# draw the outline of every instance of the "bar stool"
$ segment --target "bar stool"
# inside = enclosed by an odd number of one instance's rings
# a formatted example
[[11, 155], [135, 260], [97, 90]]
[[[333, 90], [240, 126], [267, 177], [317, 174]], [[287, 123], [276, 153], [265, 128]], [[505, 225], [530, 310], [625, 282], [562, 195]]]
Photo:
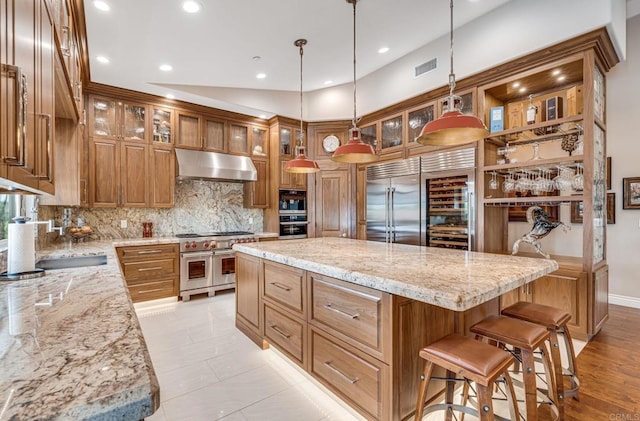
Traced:
[[[556, 380], [561, 388], [559, 397], [562, 404], [564, 397], [572, 397], [579, 401], [579, 380], [574, 349], [572, 339], [567, 324], [572, 316], [566, 311], [553, 307], [534, 303], [524, 302], [519, 302], [502, 310], [502, 314], [506, 316], [538, 324], [546, 327], [550, 335], [553, 348], [551, 352], [555, 363], [557, 358], [556, 373]], [[564, 347], [568, 362], [568, 367], [566, 370], [562, 368], [559, 352], [559, 345], [558, 336], [559, 334], [564, 336]], [[570, 388], [564, 390], [563, 375], [569, 378]], [[553, 355], [554, 351], [559, 355]]]
[[[507, 369], [513, 364], [513, 357], [503, 350], [460, 335], [452, 334], [437, 341], [422, 349], [419, 354], [425, 361], [424, 374], [420, 384], [414, 420], [418, 421], [422, 419], [423, 413], [428, 414], [437, 411], [447, 411], [447, 420], [451, 417], [452, 411], [458, 411], [478, 417], [481, 421], [498, 420], [506, 419], [494, 414], [492, 398], [492, 387], [495, 382], [504, 379], [508, 389], [507, 399], [509, 403], [510, 419], [519, 420], [518, 406], [513, 385]], [[441, 379], [447, 381], [446, 403], [424, 406], [429, 383], [431, 379], [434, 366], [438, 366], [447, 370], [447, 379]], [[453, 387], [455, 381], [475, 382], [478, 396], [477, 409], [463, 405], [453, 404]], [[455, 378], [459, 374], [463, 379]]]
[[[548, 331], [542, 326], [521, 320], [502, 316], [489, 316], [471, 327], [470, 331], [476, 334], [477, 338], [483, 337], [495, 342], [505, 349], [512, 347], [512, 352], [522, 363], [522, 383], [525, 392], [526, 420], [533, 421], [538, 419], [538, 398], [540, 397], [542, 403], [547, 403], [556, 420], [562, 417], [558, 403], [557, 387], [555, 383], [556, 378], [545, 343], [551, 341]], [[547, 389], [537, 387], [537, 374], [535, 368], [535, 352], [540, 352], [545, 371]]]

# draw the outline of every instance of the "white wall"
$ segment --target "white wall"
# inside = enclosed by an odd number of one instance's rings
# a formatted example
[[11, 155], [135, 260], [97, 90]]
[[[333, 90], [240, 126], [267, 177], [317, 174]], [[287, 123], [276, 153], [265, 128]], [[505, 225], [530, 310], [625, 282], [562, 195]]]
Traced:
[[[513, 0], [454, 31], [454, 71], [458, 80], [535, 51], [601, 27], [607, 27], [617, 47], [622, 51], [626, 40], [615, 38], [624, 33], [625, 0]], [[447, 84], [449, 69], [449, 34], [358, 80], [358, 115], [370, 113]], [[344, 85], [307, 93], [310, 121], [333, 120], [351, 118], [353, 111], [351, 86]], [[438, 69], [418, 78], [413, 77], [413, 67], [435, 57], [438, 59]], [[346, 103], [331, 102], [327, 107], [327, 98], [346, 98]]]
[[612, 157], [612, 191], [616, 193], [616, 225], [607, 225], [607, 259], [610, 267], [609, 284], [611, 294], [636, 298], [640, 304], [640, 210], [622, 210], [622, 178], [640, 176], [640, 138], [636, 125], [640, 117], [640, 42], [640, 14], [627, 21], [627, 57], [625, 62], [620, 63], [607, 74], [607, 155]]

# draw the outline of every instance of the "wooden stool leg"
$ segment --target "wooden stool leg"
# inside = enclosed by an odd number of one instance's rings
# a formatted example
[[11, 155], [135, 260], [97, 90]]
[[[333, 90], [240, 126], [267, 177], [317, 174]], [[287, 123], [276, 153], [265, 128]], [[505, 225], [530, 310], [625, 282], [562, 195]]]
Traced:
[[[455, 382], [452, 380], [455, 379], [455, 373], [451, 371], [447, 370], [446, 374], [446, 378], [450, 380], [446, 383], [445, 402], [447, 404], [453, 404], [454, 396]], [[448, 408], [445, 415], [445, 421], [452, 421], [453, 410]]]
[[528, 350], [521, 350], [522, 362], [523, 367], [522, 368], [523, 380], [525, 387], [526, 417], [527, 420], [537, 420], [537, 389], [534, 357], [532, 352]]
[[426, 360], [424, 370], [423, 377], [420, 384], [416, 407], [416, 413], [414, 419], [416, 421], [422, 420], [427, 391], [428, 386], [433, 369], [433, 363]]
[[507, 400], [509, 405], [510, 413], [511, 420], [520, 420], [519, 413], [517, 399], [513, 382], [508, 372], [505, 372], [504, 376], [507, 387]]
[[572, 396], [575, 400], [579, 400], [578, 389], [578, 385], [575, 380], [578, 375], [578, 371], [577, 366], [575, 360], [575, 352], [571, 336], [569, 330], [565, 324], [561, 329], [561, 333], [564, 335], [564, 339], [566, 343], [566, 347], [568, 354], [568, 369], [571, 374], [571, 384], [570, 382]]
[[476, 384], [478, 395], [478, 407], [479, 417], [481, 421], [493, 421], [494, 417], [492, 399], [492, 385], [484, 386], [480, 384]]
[[555, 330], [549, 330], [550, 338], [550, 349], [556, 388], [557, 405], [558, 407], [560, 419], [564, 419], [564, 393], [563, 378], [561, 358], [559, 347], [558, 336]]

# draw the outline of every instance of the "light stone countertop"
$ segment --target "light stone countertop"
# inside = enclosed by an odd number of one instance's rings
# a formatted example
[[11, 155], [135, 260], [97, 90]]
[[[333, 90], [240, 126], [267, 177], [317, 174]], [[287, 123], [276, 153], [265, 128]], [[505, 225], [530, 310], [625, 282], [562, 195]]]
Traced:
[[294, 240], [271, 241], [262, 243], [237, 244], [233, 246], [236, 251], [383, 291], [456, 311], [467, 310], [558, 269], [558, 264], [553, 260], [436, 248], [384, 243], [351, 239], [326, 237]]
[[107, 265], [71, 269], [49, 270], [43, 277], [18, 281], [0, 281], [0, 419], [106, 419], [139, 420], [151, 415], [160, 404], [159, 387], [139, 324], [119, 267], [114, 245], [129, 245], [178, 242], [175, 238], [153, 238], [138, 240], [111, 240], [58, 244], [38, 253], [38, 257], [62, 257], [101, 254], [107, 255]]

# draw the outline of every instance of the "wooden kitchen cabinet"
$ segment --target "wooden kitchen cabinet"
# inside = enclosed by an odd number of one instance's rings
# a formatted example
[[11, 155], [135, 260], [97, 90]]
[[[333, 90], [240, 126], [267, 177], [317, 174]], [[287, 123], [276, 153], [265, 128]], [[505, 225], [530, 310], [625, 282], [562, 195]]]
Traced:
[[332, 163], [331, 168], [324, 169], [315, 176], [315, 237], [352, 237], [354, 233], [352, 231], [351, 192], [352, 188], [351, 181], [352, 178], [350, 169], [342, 164], [338, 164], [335, 168]]
[[257, 258], [243, 254], [236, 254], [236, 327], [255, 342], [263, 348], [268, 348], [267, 344], [263, 342], [263, 319], [262, 290], [261, 281], [264, 273], [262, 267], [262, 260]]
[[160, 245], [136, 246], [119, 247], [116, 249], [120, 264], [121, 270], [127, 284], [132, 301], [137, 302], [177, 296], [179, 291], [179, 244], [158, 244]]
[[171, 149], [152, 147], [149, 150], [149, 169], [148, 173], [149, 193], [149, 207], [158, 208], [170, 208], [174, 206], [175, 174], [175, 152]]
[[257, 171], [257, 181], [249, 182], [244, 183], [243, 191], [244, 208], [258, 208], [263, 209], [269, 207], [269, 180], [268, 161], [264, 159], [252, 159], [253, 163]]
[[0, 154], [2, 158], [0, 164], [0, 177], [16, 183], [18, 187], [54, 193], [53, 175], [54, 121], [54, 110], [53, 43], [53, 26], [45, 0], [26, 0], [17, 2], [6, 0], [1, 0], [0, 5], [1, 54], [0, 105]]
[[119, 178], [121, 153], [120, 155], [119, 144], [116, 140], [106, 139], [89, 139], [89, 204], [91, 207], [114, 208], [118, 206], [120, 202], [119, 192], [120, 194]]
[[285, 171], [285, 165], [290, 160], [280, 160], [280, 178], [279, 189], [285, 189], [306, 190], [307, 186], [307, 174], [303, 173], [292, 173]]
[[226, 139], [227, 130], [227, 126], [224, 121], [207, 117], [201, 117], [202, 125], [203, 149], [208, 151], [224, 153], [228, 151]]
[[177, 111], [176, 124], [177, 129], [176, 136], [176, 147], [179, 147], [189, 149], [201, 149], [203, 146], [203, 138], [201, 135], [201, 127], [200, 118], [197, 114], [181, 111]]
[[249, 126], [244, 124], [234, 123], [229, 123], [229, 133], [228, 152], [232, 154], [249, 156], [250, 141], [249, 136]]
[[120, 164], [120, 177], [119, 181], [120, 187], [120, 200], [119, 205], [123, 207], [147, 207], [149, 202], [148, 176], [150, 173], [148, 166], [149, 161], [148, 154], [148, 145], [131, 142], [122, 142], [119, 146], [121, 155]]

